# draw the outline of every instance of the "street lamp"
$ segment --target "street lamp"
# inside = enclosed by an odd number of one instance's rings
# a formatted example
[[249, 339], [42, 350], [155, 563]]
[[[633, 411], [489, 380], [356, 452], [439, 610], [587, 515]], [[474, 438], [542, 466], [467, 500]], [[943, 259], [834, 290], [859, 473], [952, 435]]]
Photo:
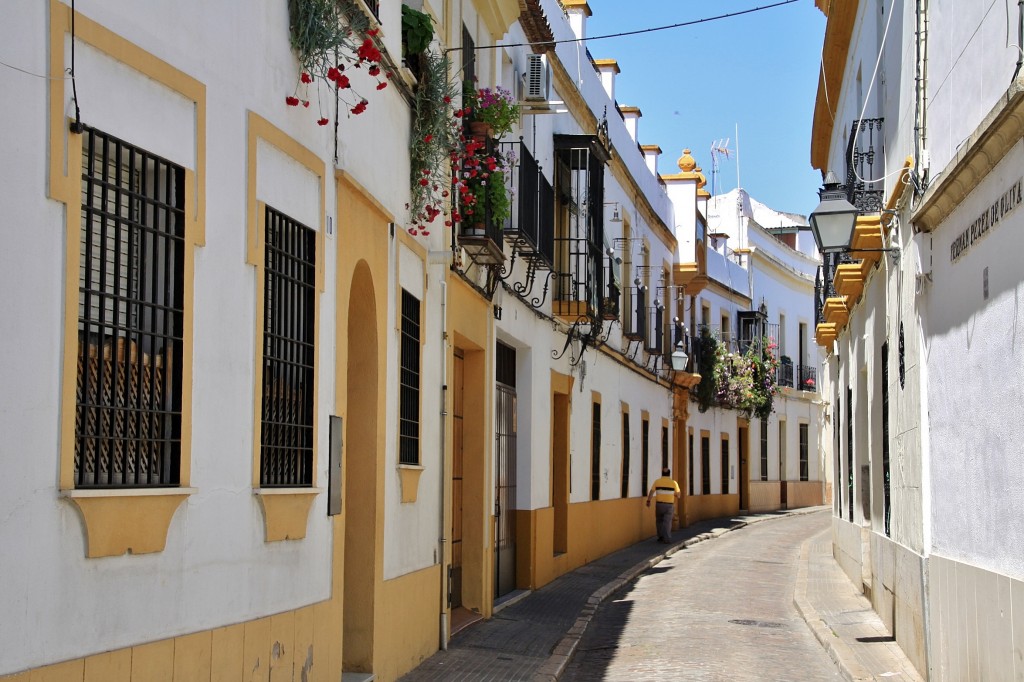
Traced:
[[680, 341], [676, 344], [674, 352], [670, 355], [672, 369], [677, 372], [686, 370], [686, 368], [689, 357], [683, 348], [683, 342]]
[[809, 217], [810, 226], [819, 252], [823, 254], [849, 251], [858, 212], [857, 208], [846, 199], [846, 194], [833, 172], [829, 171], [824, 179], [823, 188], [819, 191], [820, 203]]

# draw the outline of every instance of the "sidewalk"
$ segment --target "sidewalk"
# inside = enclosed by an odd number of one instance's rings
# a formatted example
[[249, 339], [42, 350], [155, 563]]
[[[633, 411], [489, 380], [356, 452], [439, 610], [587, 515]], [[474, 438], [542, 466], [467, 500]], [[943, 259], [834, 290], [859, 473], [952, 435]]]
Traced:
[[[673, 533], [673, 543], [666, 547], [649, 540], [634, 544], [562, 576], [495, 613], [492, 619], [468, 627], [450, 640], [448, 650], [437, 652], [401, 679], [405, 682], [444, 680], [534, 680], [540, 682], [557, 680], [566, 666], [599, 605], [632, 580], [678, 550], [752, 524], [799, 514], [828, 513], [828, 507], [809, 508], [702, 521]], [[832, 559], [829, 529], [803, 543], [793, 603], [848, 680], [882, 679], [921, 680], [874, 613]]]
[[832, 557], [831, 530], [826, 530], [802, 544], [794, 597], [794, 604], [818, 640], [837, 664], [844, 678], [853, 682], [864, 680], [892, 680], [920, 682], [922, 678], [871, 607], [870, 603], [857, 589]]

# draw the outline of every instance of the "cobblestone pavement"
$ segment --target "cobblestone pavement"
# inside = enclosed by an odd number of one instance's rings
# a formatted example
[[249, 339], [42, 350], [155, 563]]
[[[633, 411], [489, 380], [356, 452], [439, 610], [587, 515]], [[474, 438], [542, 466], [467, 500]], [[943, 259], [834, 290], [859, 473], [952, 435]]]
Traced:
[[836, 666], [814, 636], [792, 602], [802, 542], [827, 530], [831, 518], [825, 511], [751, 525], [740, 532], [724, 534], [713, 542], [696, 543], [666, 558], [600, 607], [560, 679], [573, 682], [601, 680], [649, 680], [812, 681], [841, 679]]

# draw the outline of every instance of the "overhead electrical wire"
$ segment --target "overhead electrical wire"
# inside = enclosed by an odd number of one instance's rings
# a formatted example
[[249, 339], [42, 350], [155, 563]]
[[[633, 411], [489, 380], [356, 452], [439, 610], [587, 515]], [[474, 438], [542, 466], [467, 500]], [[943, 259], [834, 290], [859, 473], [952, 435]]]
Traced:
[[[500, 48], [550, 46], [567, 43], [576, 43], [631, 36], [684, 27], [745, 15], [794, 3], [799, 0], [781, 0], [774, 3], [744, 10], [667, 25], [603, 35], [547, 41], [512, 43], [506, 43], [482, 46], [473, 46], [475, 51]], [[462, 47], [452, 47], [445, 50], [446, 52], [459, 51], [463, 49]]]

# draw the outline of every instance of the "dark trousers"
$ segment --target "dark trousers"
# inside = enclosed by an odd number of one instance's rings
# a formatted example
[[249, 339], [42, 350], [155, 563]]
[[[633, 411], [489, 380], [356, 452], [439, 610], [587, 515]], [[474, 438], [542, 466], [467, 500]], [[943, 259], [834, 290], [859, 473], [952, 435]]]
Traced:
[[674, 511], [674, 503], [656, 502], [656, 518], [658, 539], [667, 541], [671, 539], [671, 528]]

